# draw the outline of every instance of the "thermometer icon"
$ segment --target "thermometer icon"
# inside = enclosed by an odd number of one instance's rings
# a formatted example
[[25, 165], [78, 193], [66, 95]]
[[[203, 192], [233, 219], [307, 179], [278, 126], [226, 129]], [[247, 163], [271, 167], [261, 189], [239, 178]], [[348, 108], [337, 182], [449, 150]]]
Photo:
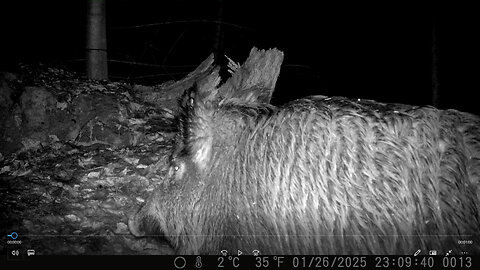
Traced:
[[7, 237], [10, 237], [15, 240], [18, 236], [19, 235], [15, 232], [11, 232], [13, 233], [7, 235]]

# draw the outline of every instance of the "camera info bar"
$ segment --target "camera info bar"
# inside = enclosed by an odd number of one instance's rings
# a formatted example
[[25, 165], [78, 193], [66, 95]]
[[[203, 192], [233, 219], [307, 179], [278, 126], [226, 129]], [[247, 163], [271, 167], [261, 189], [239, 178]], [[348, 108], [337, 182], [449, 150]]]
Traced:
[[6, 257], [4, 259], [9, 266], [32, 266], [39, 267], [43, 266], [53, 269], [57, 267], [65, 269], [71, 266], [79, 267], [98, 266], [104, 265], [111, 267], [115, 265], [123, 267], [132, 267], [144, 269], [173, 269], [177, 270], [208, 269], [323, 269], [479, 269], [479, 256], [462, 255], [436, 256], [393, 256], [389, 255], [347, 256], [285, 256], [281, 255], [257, 256], [244, 255], [238, 256], [233, 255], [221, 256], [204, 255], [200, 256], [165, 255], [159, 256], [105, 255], [80, 255], [76, 256], [37, 255], [24, 257], [20, 260], [12, 260]]

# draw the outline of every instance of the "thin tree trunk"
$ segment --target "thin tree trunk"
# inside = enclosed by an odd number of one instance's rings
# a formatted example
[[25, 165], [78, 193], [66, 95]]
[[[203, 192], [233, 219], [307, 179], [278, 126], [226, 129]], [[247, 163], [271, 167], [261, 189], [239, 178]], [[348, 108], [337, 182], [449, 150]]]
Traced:
[[223, 56], [223, 40], [222, 25], [221, 23], [223, 19], [223, 11], [224, 5], [223, 0], [218, 0], [216, 1], [217, 5], [217, 21], [220, 23], [217, 23], [216, 28], [213, 46], [214, 56], [216, 61], [225, 61], [224, 57]]
[[102, 80], [108, 80], [107, 50], [106, 27], [106, 0], [87, 0], [87, 42], [86, 46], [87, 70], [87, 76], [89, 79]]
[[432, 63], [431, 71], [432, 91], [432, 99], [431, 101], [433, 106], [438, 107], [440, 106], [439, 88], [438, 73], [438, 58], [437, 37], [437, 29], [435, 15], [433, 15], [432, 26], [432, 47], [431, 51]]

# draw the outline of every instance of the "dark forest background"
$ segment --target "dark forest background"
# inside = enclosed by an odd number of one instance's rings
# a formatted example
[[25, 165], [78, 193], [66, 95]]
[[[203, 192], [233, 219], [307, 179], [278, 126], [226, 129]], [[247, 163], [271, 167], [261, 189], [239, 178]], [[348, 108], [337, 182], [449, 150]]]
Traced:
[[[263, 49], [276, 47], [286, 54], [272, 102], [278, 104], [307, 95], [347, 96], [351, 98], [374, 99], [378, 101], [426, 105], [433, 105], [432, 92], [436, 83], [439, 97], [436, 105], [441, 108], [452, 108], [479, 114], [478, 98], [479, 20], [473, 5], [435, 3], [409, 4], [405, 2], [379, 1], [334, 2], [328, 1], [234, 1], [223, 0], [202, 1], [153, 1], [107, 0], [107, 31], [110, 80], [118, 80], [147, 85], [159, 84], [169, 80], [178, 80], [191, 71], [213, 51], [218, 55], [226, 55], [238, 62], [243, 62], [253, 46]], [[64, 0], [21, 1], [3, 1], [0, 5], [0, 71], [15, 71], [20, 63], [41, 63], [48, 66], [61, 67], [85, 75], [86, 1]], [[219, 58], [219, 64], [226, 64], [225, 58]], [[433, 79], [435, 65], [438, 77]]]

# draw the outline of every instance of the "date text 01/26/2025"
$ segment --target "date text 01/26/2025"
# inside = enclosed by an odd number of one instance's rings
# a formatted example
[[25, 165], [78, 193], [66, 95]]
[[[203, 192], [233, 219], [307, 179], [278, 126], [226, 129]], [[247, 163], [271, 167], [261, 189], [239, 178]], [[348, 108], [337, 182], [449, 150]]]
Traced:
[[[379, 269], [446, 269], [452, 268], [461, 269], [472, 269], [476, 266], [471, 256], [376, 256], [370, 255], [368, 256], [259, 256], [255, 257], [251, 256], [223, 256], [217, 257], [216, 267], [220, 269], [236, 269], [246, 267], [254, 267], [257, 269], [321, 269], [338, 268], [347, 269], [354, 268], [359, 269], [366, 268], [370, 269], [374, 268]], [[208, 259], [203, 262], [209, 261]]]

